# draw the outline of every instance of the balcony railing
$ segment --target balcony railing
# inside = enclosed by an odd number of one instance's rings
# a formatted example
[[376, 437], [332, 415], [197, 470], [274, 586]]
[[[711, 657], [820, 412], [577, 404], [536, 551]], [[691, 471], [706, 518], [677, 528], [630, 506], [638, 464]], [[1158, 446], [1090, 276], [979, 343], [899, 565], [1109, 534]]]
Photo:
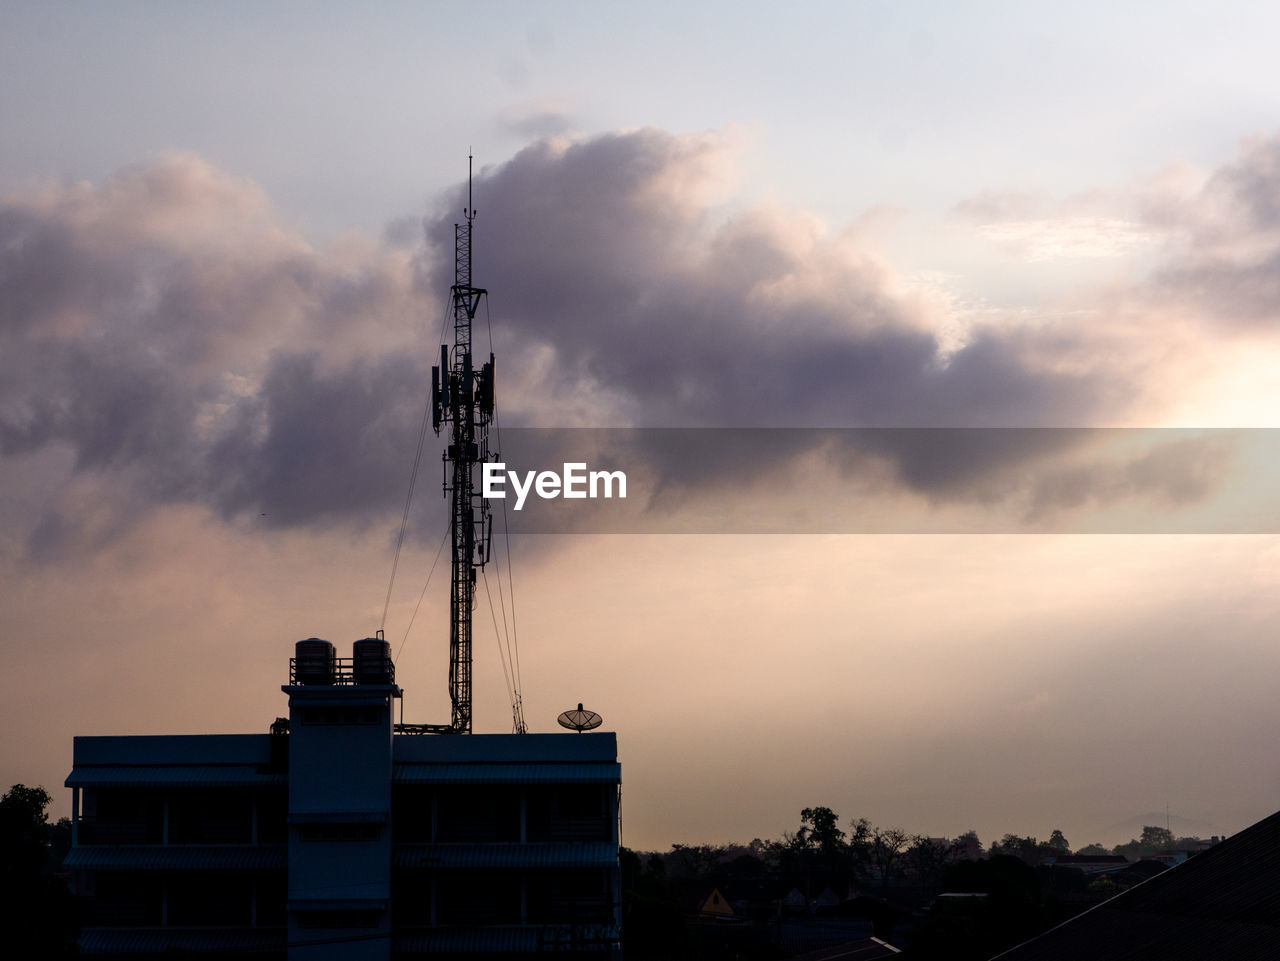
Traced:
[[395, 683], [394, 663], [388, 658], [331, 658], [291, 657], [289, 664], [289, 681], [290, 685], [321, 686], [390, 685]]

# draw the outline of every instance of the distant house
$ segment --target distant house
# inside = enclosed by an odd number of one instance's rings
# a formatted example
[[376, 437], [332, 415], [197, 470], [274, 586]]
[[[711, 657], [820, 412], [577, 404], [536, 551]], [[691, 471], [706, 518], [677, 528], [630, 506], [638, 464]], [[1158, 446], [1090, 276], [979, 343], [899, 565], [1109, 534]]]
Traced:
[[832, 888], [827, 886], [812, 903], [815, 908], [826, 908], [833, 907], [842, 903], [842, 899]]
[[1170, 866], [1158, 860], [1144, 859], [1127, 866], [1113, 874], [1107, 876], [1123, 887], [1130, 887], [1144, 882], [1167, 870]]
[[1076, 868], [1080, 870], [1088, 877], [1112, 874], [1125, 868], [1130, 864], [1126, 857], [1115, 855], [1061, 855], [1044, 860], [1046, 865]]
[[1191, 856], [1193, 852], [1182, 850], [1169, 850], [1159, 852], [1153, 855], [1146, 855], [1140, 859], [1144, 861], [1151, 861], [1160, 863], [1170, 867], [1185, 861]]
[[809, 907], [808, 899], [802, 891], [796, 887], [792, 887], [782, 899], [782, 905], [784, 909], [791, 913], [800, 912], [807, 912]]
[[724, 882], [719, 888], [732, 907], [735, 917], [762, 920], [774, 918], [778, 915], [781, 902], [790, 889], [785, 882], [775, 879], [758, 878], [754, 879], [735, 879]]

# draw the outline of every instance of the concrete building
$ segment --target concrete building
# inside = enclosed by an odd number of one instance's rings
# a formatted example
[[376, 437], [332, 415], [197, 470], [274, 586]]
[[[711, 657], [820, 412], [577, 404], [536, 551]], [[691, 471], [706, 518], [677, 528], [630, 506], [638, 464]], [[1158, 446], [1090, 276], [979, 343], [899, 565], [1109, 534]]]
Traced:
[[620, 919], [619, 822], [620, 767], [613, 733], [489, 735], [398, 734], [392, 713], [398, 690], [386, 643], [379, 640], [356, 641], [353, 659], [338, 659], [326, 641], [300, 641], [285, 690], [290, 712], [265, 735], [75, 737], [72, 773], [74, 844], [65, 864], [90, 907], [80, 946], [85, 955], [135, 957], [177, 952], [208, 952], [291, 959], [492, 958], [545, 950], [602, 958], [617, 955]]

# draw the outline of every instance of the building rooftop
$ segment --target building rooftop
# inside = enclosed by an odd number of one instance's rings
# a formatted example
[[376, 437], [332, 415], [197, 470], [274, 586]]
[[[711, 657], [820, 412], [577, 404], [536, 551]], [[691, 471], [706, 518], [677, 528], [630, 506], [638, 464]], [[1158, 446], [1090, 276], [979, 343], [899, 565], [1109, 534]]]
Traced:
[[1093, 961], [1133, 961], [1157, 957], [1165, 961], [1198, 961], [1205, 958], [1242, 959], [1280, 958], [1280, 816], [1278, 812], [1205, 851], [1030, 941], [999, 955], [999, 961], [1056, 961], [1089, 957]]
[[615, 732], [597, 732], [583, 734], [569, 733], [444, 735], [396, 735], [393, 744], [393, 759], [395, 763], [499, 763], [522, 762], [557, 763], [593, 761], [614, 762], [617, 757], [617, 741]]

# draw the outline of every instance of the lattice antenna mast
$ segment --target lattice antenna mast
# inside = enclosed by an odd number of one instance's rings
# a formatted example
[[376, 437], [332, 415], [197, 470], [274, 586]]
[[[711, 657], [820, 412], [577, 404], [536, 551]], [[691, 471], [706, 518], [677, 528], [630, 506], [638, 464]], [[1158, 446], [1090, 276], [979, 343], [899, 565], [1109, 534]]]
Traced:
[[471, 158], [469, 155], [468, 200], [463, 223], [455, 223], [455, 280], [451, 289], [454, 324], [454, 345], [442, 345], [440, 366], [433, 368], [433, 426], [438, 436], [443, 425], [448, 425], [449, 442], [444, 453], [444, 494], [451, 502], [452, 577], [451, 582], [449, 691], [451, 703], [451, 732], [472, 733], [472, 613], [475, 602], [476, 571], [489, 561], [492, 535], [491, 517], [487, 502], [477, 492], [476, 467], [489, 459], [489, 428], [494, 412], [494, 358], [491, 352], [488, 361], [477, 371], [472, 359], [472, 326], [479, 304], [488, 291], [472, 286], [472, 228], [476, 213], [472, 205]]

